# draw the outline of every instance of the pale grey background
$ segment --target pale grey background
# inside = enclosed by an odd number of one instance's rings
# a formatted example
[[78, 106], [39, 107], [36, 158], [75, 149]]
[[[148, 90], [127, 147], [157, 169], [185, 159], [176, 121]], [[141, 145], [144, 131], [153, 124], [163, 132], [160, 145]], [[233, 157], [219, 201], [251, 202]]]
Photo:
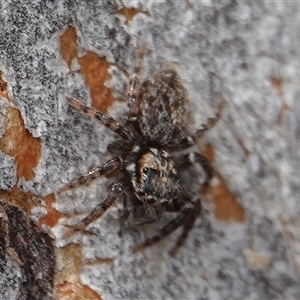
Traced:
[[[158, 245], [138, 254], [131, 254], [132, 246], [154, 233], [155, 229], [130, 229], [119, 236], [119, 223], [114, 210], [91, 225], [96, 235], [76, 237], [72, 239], [83, 244], [84, 260], [109, 257], [114, 259], [113, 263], [83, 267], [80, 280], [106, 299], [300, 299], [299, 276], [299, 231], [300, 155], [299, 140], [300, 128], [299, 81], [300, 35], [300, 3], [283, 1], [103, 1], [31, 1], [29, 5], [18, 1], [0, 0], [0, 69], [10, 88], [9, 92], [14, 105], [21, 110], [26, 126], [33, 135], [42, 139], [42, 158], [36, 170], [36, 177], [30, 183], [22, 180], [17, 183], [21, 188], [43, 196], [55, 191], [64, 184], [90, 168], [107, 160], [106, 146], [113, 136], [95, 121], [87, 119], [67, 107], [65, 96], [70, 94], [90, 104], [89, 93], [81, 76], [71, 75], [59, 52], [59, 37], [70, 24], [76, 28], [80, 56], [90, 51], [104, 57], [115, 66], [110, 70], [114, 77], [107, 84], [118, 97], [125, 94], [127, 77], [123, 70], [130, 74], [134, 65], [138, 46], [145, 42], [148, 49], [143, 68], [144, 76], [170, 63], [175, 66], [189, 92], [196, 127], [216, 112], [219, 102], [224, 100], [226, 104], [221, 119], [215, 128], [203, 139], [203, 143], [211, 143], [216, 151], [215, 166], [246, 213], [246, 222], [239, 225], [215, 221], [209, 204], [190, 236], [187, 243], [175, 259], [167, 255], [176, 238], [175, 234]], [[61, 238], [66, 229], [62, 224], [72, 224], [83, 217], [104, 197], [108, 180], [103, 179], [90, 186], [57, 196], [56, 209], [72, 214], [52, 230], [59, 248], [67, 242]], [[265, 254], [270, 260], [270, 264], [262, 270], [250, 270], [242, 252], [246, 248]], [[0, 163], [0, 170], [10, 170], [10, 175], [0, 179], [1, 188], [8, 188], [15, 179], [15, 170], [10, 159], [6, 157]], [[114, 13], [124, 6], [140, 10], [129, 25], [124, 24], [124, 16]], [[126, 109], [125, 103], [116, 101], [109, 113], [120, 118]], [[271, 78], [281, 79], [283, 90], [282, 96], [272, 84]], [[2, 127], [5, 108], [1, 105], [0, 122]], [[281, 109], [285, 106], [282, 122], [278, 122]], [[250, 152], [247, 157], [241, 145], [241, 141]], [[282, 219], [287, 225], [284, 229]]]

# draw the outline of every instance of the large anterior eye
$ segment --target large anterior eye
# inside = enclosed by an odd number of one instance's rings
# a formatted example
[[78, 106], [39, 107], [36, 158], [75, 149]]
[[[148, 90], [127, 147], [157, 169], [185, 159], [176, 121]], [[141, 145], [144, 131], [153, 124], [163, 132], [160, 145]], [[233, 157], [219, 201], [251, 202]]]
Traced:
[[156, 169], [148, 167], [144, 167], [142, 171], [144, 175], [145, 173], [147, 180], [149, 180], [155, 176], [158, 172]]
[[148, 167], [144, 167], [146, 168], [143, 168], [143, 173], [146, 174], [148, 173], [150, 169]]

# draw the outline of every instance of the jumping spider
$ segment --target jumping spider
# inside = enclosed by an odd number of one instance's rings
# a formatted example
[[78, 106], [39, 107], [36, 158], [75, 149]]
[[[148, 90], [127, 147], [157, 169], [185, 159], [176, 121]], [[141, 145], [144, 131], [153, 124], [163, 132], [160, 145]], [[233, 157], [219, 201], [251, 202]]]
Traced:
[[183, 186], [181, 176], [179, 172], [196, 164], [202, 167], [206, 175], [204, 186], [208, 184], [213, 175], [213, 169], [206, 157], [196, 152], [185, 154], [175, 154], [188, 148], [197, 142], [199, 138], [217, 122], [219, 114], [212, 118], [208, 119], [208, 122], [192, 134], [188, 134], [189, 112], [187, 106], [187, 94], [185, 89], [182, 85], [177, 74], [174, 70], [169, 69], [158, 72], [143, 82], [139, 83], [139, 75], [142, 57], [141, 53], [138, 62], [130, 81], [128, 96], [129, 111], [123, 126], [109, 116], [86, 106], [73, 99], [67, 99], [70, 105], [87, 115], [97, 119], [106, 127], [118, 134], [120, 139], [109, 145], [108, 149], [114, 156], [103, 164], [61, 189], [63, 191], [89, 183], [99, 177], [108, 173], [119, 172], [121, 179], [110, 186], [107, 197], [85, 218], [78, 223], [68, 234], [72, 234], [78, 230], [82, 230], [106, 212], [118, 199], [123, 199], [124, 207], [124, 218], [130, 218], [140, 224], [157, 222], [164, 212], [177, 212], [178, 216], [173, 219], [160, 230], [159, 234], [136, 246], [133, 251], [139, 251], [160, 241], [177, 229], [182, 226], [183, 231], [170, 253], [173, 257], [185, 241], [188, 235], [201, 211], [201, 204], [200, 199], [191, 193], [186, 186]]

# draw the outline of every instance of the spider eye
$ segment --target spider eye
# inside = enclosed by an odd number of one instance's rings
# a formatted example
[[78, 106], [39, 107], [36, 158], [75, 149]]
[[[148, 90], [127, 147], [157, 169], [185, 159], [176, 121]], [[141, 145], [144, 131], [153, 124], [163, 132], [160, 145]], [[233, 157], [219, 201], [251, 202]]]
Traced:
[[146, 168], [143, 168], [143, 172], [144, 174], [148, 173], [150, 169], [148, 167], [144, 167]]

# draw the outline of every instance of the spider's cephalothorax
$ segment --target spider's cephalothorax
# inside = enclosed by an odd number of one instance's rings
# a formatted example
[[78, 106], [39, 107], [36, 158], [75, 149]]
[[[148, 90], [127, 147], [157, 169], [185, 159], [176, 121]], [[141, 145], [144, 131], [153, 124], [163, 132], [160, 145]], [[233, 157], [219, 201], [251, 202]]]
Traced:
[[165, 151], [150, 147], [144, 153], [140, 154], [140, 146], [135, 146], [132, 152], [137, 152], [139, 155], [135, 162], [127, 165], [126, 168], [130, 175], [131, 179], [131, 183], [136, 197], [142, 202], [156, 206], [157, 206], [171, 202], [178, 198], [180, 189], [179, 180], [175, 166], [175, 164], [170, 155]]
[[121, 197], [124, 201], [124, 217], [133, 219], [138, 223], [148, 223], [157, 221], [164, 211], [177, 212], [177, 216], [161, 229], [160, 233], [134, 248], [135, 252], [158, 242], [181, 226], [183, 227], [183, 231], [170, 253], [174, 255], [183, 244], [201, 211], [201, 204], [199, 198], [190, 191], [183, 183], [180, 172], [196, 164], [201, 164], [207, 178], [203, 185], [207, 185], [213, 174], [213, 170], [207, 159], [202, 155], [196, 152], [174, 155], [174, 153], [188, 148], [197, 142], [202, 135], [216, 123], [218, 115], [192, 134], [187, 131], [189, 114], [188, 113], [186, 92], [174, 70], [164, 70], [155, 74], [140, 84], [139, 79], [140, 60], [131, 79], [128, 96], [129, 111], [123, 126], [111, 117], [93, 109], [87, 107], [72, 99], [67, 99], [70, 105], [88, 115], [97, 119], [104, 125], [119, 135], [120, 139], [108, 146], [108, 150], [115, 155], [109, 160], [74, 182], [62, 188], [61, 191], [67, 190], [89, 182], [107, 173], [119, 172], [121, 179], [111, 185], [107, 197], [84, 219], [78, 223], [70, 233], [83, 229], [101, 215]]

